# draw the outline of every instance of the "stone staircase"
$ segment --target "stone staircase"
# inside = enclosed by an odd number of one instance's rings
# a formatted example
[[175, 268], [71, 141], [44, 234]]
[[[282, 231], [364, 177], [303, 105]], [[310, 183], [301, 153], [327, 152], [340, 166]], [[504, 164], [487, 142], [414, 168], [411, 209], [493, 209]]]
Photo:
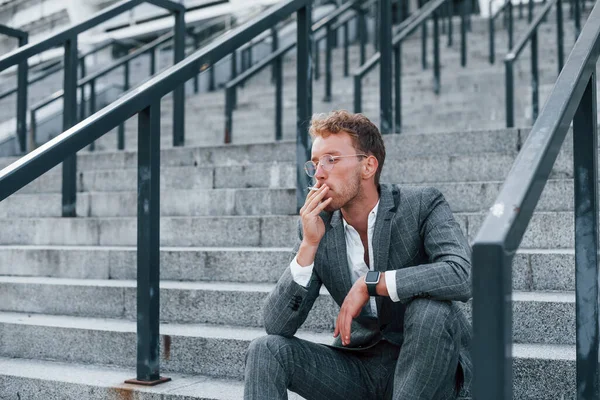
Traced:
[[[252, 339], [265, 334], [261, 318], [261, 304], [289, 262], [290, 251], [298, 236], [295, 202], [295, 122], [295, 72], [293, 55], [285, 63], [284, 141], [274, 142], [270, 70], [262, 74], [240, 91], [232, 145], [223, 146], [223, 91], [186, 98], [186, 147], [172, 148], [170, 97], [163, 98], [161, 176], [161, 372], [174, 381], [148, 389], [122, 383], [135, 375], [136, 355], [136, 120], [127, 123], [127, 151], [115, 152], [116, 138], [112, 133], [96, 142], [100, 151], [78, 153], [78, 218], [60, 218], [60, 165], [0, 204], [0, 287], [0, 399], [241, 399], [245, 350]], [[485, 22], [474, 19], [469, 45], [469, 69], [460, 70], [457, 34], [453, 49], [442, 48], [442, 96], [431, 94], [431, 70], [421, 71], [419, 36], [404, 45], [407, 76], [403, 79], [406, 133], [385, 136], [387, 158], [381, 181], [413, 185], [432, 185], [443, 191], [467, 237], [472, 241], [528, 133], [528, 129], [503, 129], [503, 66], [488, 64]], [[514, 374], [515, 400], [575, 399], [575, 342], [572, 155], [569, 135], [513, 264]], [[330, 343], [338, 308], [324, 289], [298, 336], [318, 342]], [[350, 78], [342, 79], [340, 50], [335, 50], [333, 103], [322, 103], [322, 80], [314, 84], [314, 111], [319, 112], [352, 105]], [[548, 40], [540, 40], [542, 83], [549, 88], [557, 73], [552, 54], [554, 36], [551, 23], [547, 24]], [[528, 65], [526, 57], [519, 64], [517, 120], [524, 126], [528, 123], [522, 112], [528, 103]], [[377, 72], [365, 79], [363, 104], [365, 113], [377, 121], [378, 97]], [[571, 26], [565, 26], [567, 50], [572, 44]], [[1, 169], [16, 158], [0, 158]], [[496, 49], [505, 48], [500, 37]]]

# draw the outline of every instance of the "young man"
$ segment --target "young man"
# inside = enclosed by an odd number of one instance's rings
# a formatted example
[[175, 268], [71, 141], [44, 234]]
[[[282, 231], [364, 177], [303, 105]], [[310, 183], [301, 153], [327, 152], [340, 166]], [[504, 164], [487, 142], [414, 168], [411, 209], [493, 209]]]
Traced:
[[[457, 301], [466, 302], [471, 296], [470, 267], [470, 249], [442, 194], [437, 189], [378, 184], [385, 157], [385, 149], [380, 132], [365, 116], [337, 111], [327, 115], [317, 115], [311, 120], [312, 160], [306, 163], [305, 170], [316, 182], [301, 210], [300, 242], [295, 247], [292, 261], [267, 299], [264, 310], [264, 322], [268, 335], [252, 342], [246, 358], [245, 399], [287, 399], [287, 388], [308, 399], [323, 400], [384, 399], [404, 400], [429, 399], [442, 400], [455, 399], [461, 389], [469, 389], [472, 373], [468, 348], [471, 336], [470, 326]], [[299, 339], [293, 336], [305, 320], [323, 284], [341, 309], [335, 325], [333, 345], [328, 346]]]

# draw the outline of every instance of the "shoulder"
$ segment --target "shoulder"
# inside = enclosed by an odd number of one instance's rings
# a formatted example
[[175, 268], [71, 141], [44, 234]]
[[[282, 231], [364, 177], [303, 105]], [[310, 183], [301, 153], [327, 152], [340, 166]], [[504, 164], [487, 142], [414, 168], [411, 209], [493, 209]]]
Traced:
[[394, 201], [395, 205], [402, 205], [402, 203], [417, 204], [424, 203], [426, 204], [434, 201], [439, 198], [443, 198], [443, 196], [439, 189], [429, 186], [409, 186], [394, 184], [385, 184], [381, 183], [381, 191], [384, 192], [386, 191], [390, 194]]

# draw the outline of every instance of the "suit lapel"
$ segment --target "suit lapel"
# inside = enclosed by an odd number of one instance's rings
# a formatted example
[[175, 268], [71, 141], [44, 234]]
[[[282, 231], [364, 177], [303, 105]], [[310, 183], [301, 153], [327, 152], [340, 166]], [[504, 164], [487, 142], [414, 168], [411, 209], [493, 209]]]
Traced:
[[331, 230], [327, 236], [328, 240], [327, 247], [332, 277], [337, 283], [336, 287], [340, 289], [340, 296], [343, 298], [348, 292], [352, 286], [352, 282], [348, 264], [344, 226], [342, 222], [341, 212], [338, 210], [333, 213], [330, 223], [331, 225]]

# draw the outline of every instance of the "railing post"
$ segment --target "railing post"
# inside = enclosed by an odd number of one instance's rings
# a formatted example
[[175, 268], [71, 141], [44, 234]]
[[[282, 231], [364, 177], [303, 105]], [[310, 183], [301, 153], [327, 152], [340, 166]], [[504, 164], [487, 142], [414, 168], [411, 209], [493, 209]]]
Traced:
[[597, 397], [600, 386], [598, 376], [599, 333], [598, 278], [598, 209], [597, 116], [596, 75], [594, 71], [591, 76], [573, 119], [574, 199], [575, 223], [575, 258], [576, 280], [576, 351], [577, 399], [592, 399]]
[[433, 70], [434, 74], [434, 93], [439, 95], [440, 91], [441, 82], [440, 61], [439, 35], [439, 18], [438, 13], [436, 10], [433, 15], [434, 45], [434, 66]]
[[361, 76], [359, 75], [355, 75], [353, 79], [353, 86], [354, 100], [353, 109], [354, 113], [361, 113], [362, 111], [362, 87]]
[[[125, 147], [125, 124], [123, 121], [118, 127], [117, 149], [122, 151]], [[124, 65], [124, 76], [123, 91], [124, 93], [128, 91], [130, 86], [129, 81], [130, 69], [128, 60]]]
[[427, 20], [424, 20], [422, 26], [422, 35], [421, 46], [422, 64], [422, 68], [423, 70], [427, 69], [428, 65], [427, 58], [427, 37], [428, 35]]
[[233, 98], [235, 91], [235, 87], [225, 89], [225, 130], [224, 143], [226, 144], [231, 143], [232, 139], [233, 107]]
[[512, 303], [511, 299], [512, 283], [512, 256], [508, 255], [502, 243], [482, 243], [473, 245], [472, 261], [473, 265], [472, 272], [473, 300], [472, 304], [473, 332], [472, 352], [473, 360], [473, 399], [498, 400], [512, 399], [512, 387], [513, 383], [512, 370]]
[[151, 105], [140, 112], [138, 116], [138, 181], [137, 256], [137, 381], [132, 383], [164, 382], [171, 379], [160, 376], [159, 340], [160, 336], [159, 320], [160, 294], [159, 284], [160, 278], [160, 99], [156, 99]]
[[562, 0], [557, 0], [556, 5], [557, 9], [556, 13], [557, 23], [557, 48], [558, 70], [559, 75], [562, 70], [564, 63], [564, 45], [563, 47], [564, 39], [563, 27], [562, 4]]
[[579, 0], [575, 0], [574, 3], [574, 8], [575, 38], [575, 42], [577, 39], [581, 31], [581, 16], [580, 5]]
[[[199, 72], [194, 75], [193, 82], [194, 93], [196, 94], [199, 93], [199, 78], [200, 72]], [[193, 37], [194, 45], [194, 49], [196, 50], [200, 47], [200, 43], [199, 36], [198, 34], [194, 34]]]
[[539, 112], [539, 94], [538, 81], [539, 83], [538, 74], [538, 43], [537, 28], [531, 36], [531, 59], [532, 79], [531, 83], [532, 95], [532, 125], [534, 124]]
[[[90, 81], [90, 89], [89, 110], [89, 114], [91, 115], [95, 113], [96, 109], [96, 91], [95, 80], [91, 80], [93, 81]], [[94, 151], [95, 149], [95, 142], [92, 142], [89, 146], [89, 151]]]
[[31, 108], [30, 113], [30, 121], [28, 146], [27, 148], [30, 153], [33, 150], [37, 148], [36, 139], [37, 122], [36, 119], [36, 110]]
[[[80, 88], [80, 94], [79, 117], [79, 121], [81, 121], [85, 119], [85, 87], [83, 84]], [[86, 58], [82, 57], [79, 61], [80, 77], [83, 78], [85, 77], [86, 73], [85, 59]]]
[[523, 17], [523, 0], [519, 0], [519, 8], [518, 6], [519, 14], [519, 19], [522, 19]]
[[509, 52], [512, 49], [513, 45], [514, 31], [513, 10], [512, 0], [508, 0], [507, 8], [508, 7], [509, 7], [508, 26], [508, 48]]
[[156, 70], [156, 48], [152, 48], [150, 51], [150, 62], [149, 60], [150, 66], [150, 76], [152, 76], [155, 74]]
[[399, 42], [394, 48], [394, 50], [395, 86], [395, 131], [400, 134], [402, 127], [402, 95], [401, 91], [402, 71], [402, 42]]
[[490, 64], [494, 64], [495, 62], [495, 31], [494, 20], [492, 12], [492, 4], [490, 0], [489, 5], [489, 60]]
[[344, 77], [348, 77], [349, 75], [349, 25], [347, 21], [343, 25], [343, 42], [344, 42], [343, 46], [344, 69], [343, 74], [344, 72]]
[[359, 7], [358, 12], [358, 26], [360, 45], [360, 64], [363, 65], [366, 60], [366, 45], [368, 38], [368, 33], [366, 19], [366, 11], [361, 7]]
[[386, 134], [391, 133], [393, 129], [392, 102], [392, 19], [391, 0], [380, 0], [379, 4], [380, 20], [380, 31], [379, 35], [380, 39], [380, 129], [382, 134]]
[[[66, 41], [64, 47], [64, 86], [63, 109], [63, 132], [67, 130], [77, 123], [77, 84], [78, 56], [77, 51], [78, 47], [77, 36], [74, 35]], [[62, 217], [76, 217], [76, 192], [77, 158], [76, 153], [66, 158], [62, 167]]]
[[[237, 75], [237, 50], [234, 50], [231, 54], [231, 67], [230, 80], [236, 79]], [[236, 90], [234, 89], [231, 94], [232, 97], [231, 102], [231, 106], [233, 109], [236, 108], [237, 99]]]
[[332, 60], [333, 32], [329, 23], [326, 27], [326, 39], [325, 78], [325, 92], [323, 100], [325, 102], [331, 102], [332, 85], [332, 73], [331, 68]]
[[317, 82], [320, 78], [320, 57], [319, 44], [319, 40], [315, 36], [314, 41], [314, 46], [313, 50], [314, 54], [314, 78]]
[[[185, 141], [185, 87], [183, 83], [173, 90], [173, 146], [183, 146]], [[185, 55], [185, 37], [186, 33], [185, 28], [185, 17], [184, 12], [179, 11], [174, 13], [175, 21], [174, 50], [174, 65], [184, 59]]]
[[212, 64], [208, 67], [209, 81], [208, 91], [212, 92], [215, 91], [216, 86], [215, 81], [215, 64]]
[[283, 97], [283, 89], [282, 56], [274, 60], [275, 84], [275, 139], [278, 141], [282, 139], [282, 129]]
[[467, 23], [466, 19], [467, 5], [468, 0], [462, 0], [461, 13], [461, 67], [465, 67], [467, 63], [467, 42], [466, 38], [467, 34]]
[[312, 99], [311, 54], [312, 33], [311, 28], [311, 3], [307, 2], [305, 6], [299, 9], [297, 14], [297, 92], [296, 158], [297, 164], [296, 173], [297, 191], [296, 189], [297, 205], [298, 212], [303, 205], [307, 192], [307, 188], [309, 184], [308, 176], [304, 173], [303, 166], [304, 162], [310, 159], [311, 149], [308, 133], [308, 129], [312, 112]]
[[448, 4], [448, 12], [449, 16], [448, 27], [448, 41], [447, 46], [450, 47], [453, 45], [453, 19], [454, 9], [453, 0], [449, 0], [447, 4]]
[[528, 3], [528, 21], [529, 25], [532, 21], [533, 19], [533, 0], [529, 0]]
[[[26, 151], [27, 123], [26, 124], [27, 102], [28, 80], [28, 60], [26, 59], [18, 64], [18, 68], [17, 100], [17, 135], [19, 146], [20, 153], [25, 153]], [[19, 36], [19, 46], [25, 46], [28, 42], [28, 35], [23, 32], [23, 36]]]
[[506, 127], [510, 128], [514, 127], [514, 88], [513, 65], [511, 60], [505, 60], [505, 83], [506, 103], [505, 101], [506, 109]]
[[380, 11], [381, 7], [380, 0], [376, 2], [375, 2], [372, 7], [374, 10], [374, 14], [375, 26], [373, 38], [374, 40], [374, 47], [376, 52], [380, 52], [380, 43], [381, 37], [380, 39], [381, 25]]
[[[271, 51], [272, 53], [276, 52], [279, 46], [278, 41], [278, 33], [275, 27], [271, 28], [271, 36], [272, 40], [271, 45]], [[276, 74], [277, 74], [276, 67], [274, 64], [272, 67], [272, 81], [273, 83], [277, 79]]]

